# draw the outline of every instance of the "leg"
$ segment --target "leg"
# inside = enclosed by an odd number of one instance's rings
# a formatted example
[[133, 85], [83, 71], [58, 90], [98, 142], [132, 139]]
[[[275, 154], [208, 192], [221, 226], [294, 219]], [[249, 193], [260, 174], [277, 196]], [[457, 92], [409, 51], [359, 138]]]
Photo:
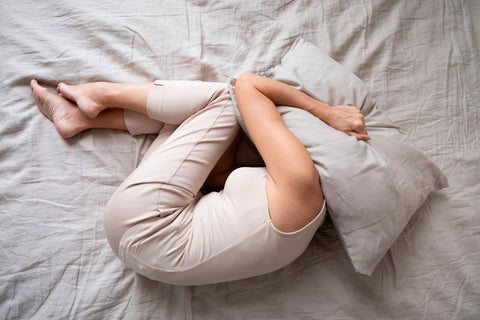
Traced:
[[[74, 86], [74, 90], [64, 84], [60, 84], [58, 88], [64, 88], [69, 94], [72, 90], [80, 102], [83, 108], [94, 108], [99, 105], [97, 101], [103, 101], [116, 108], [105, 108], [102, 104], [101, 111], [96, 117], [92, 118], [87, 117], [71, 96], [69, 101], [65, 98], [65, 94], [56, 95], [39, 85], [36, 80], [32, 80], [30, 84], [33, 92], [34, 99], [40, 111], [55, 124], [57, 130], [63, 138], [67, 138], [71, 137], [86, 129], [97, 128], [128, 130], [132, 135], [147, 134], [157, 134], [163, 126], [161, 122], [151, 119], [147, 115], [132, 111], [130, 109], [145, 111], [147, 94], [138, 94], [142, 91], [146, 91], [146, 86], [134, 84], [133, 85], [100, 83], [100, 85], [94, 83]], [[114, 97], [111, 93], [105, 94], [108, 90], [100, 90], [102, 87], [121, 91], [120, 97]], [[130, 105], [124, 105], [126, 101], [130, 101]], [[148, 84], [149, 90], [152, 84]], [[115, 102], [120, 99], [121, 103]], [[127, 108], [121, 109], [122, 106]], [[120, 90], [118, 88], [124, 88]]]
[[127, 130], [122, 109], [112, 109], [106, 110], [93, 119], [88, 118], [78, 109], [76, 104], [59, 95], [52, 93], [45, 88], [39, 85], [36, 80], [32, 80], [30, 84], [35, 102], [41, 112], [49, 119], [53, 122], [57, 130], [62, 137], [67, 138], [74, 136], [84, 130], [92, 128], [102, 128]]
[[190, 116], [204, 107], [217, 97], [219, 87], [224, 85], [212, 83], [204, 83], [197, 81], [162, 81], [158, 80], [153, 83], [131, 84], [99, 82], [76, 85], [67, 85], [61, 82], [57, 89], [60, 95], [76, 103], [81, 111], [88, 117], [94, 118], [102, 111], [108, 108], [119, 108], [146, 115], [155, 120], [165, 123], [179, 125]]
[[[61, 95], [54, 94], [38, 84], [37, 80], [32, 80], [30, 85], [33, 93], [34, 99], [40, 111], [55, 124], [57, 130], [62, 137], [67, 138], [71, 137], [86, 129], [97, 128], [128, 130], [132, 135], [147, 134], [158, 134], [164, 125], [161, 121], [154, 120], [143, 114], [125, 109], [116, 108], [103, 110], [93, 119], [87, 118], [74, 102], [67, 100]], [[236, 152], [235, 151], [241, 136], [240, 133], [229, 148], [219, 161], [213, 170], [211, 175], [208, 180], [208, 184], [214, 189], [218, 189], [224, 185], [226, 178], [233, 169], [233, 163]], [[159, 136], [144, 157], [144, 160], [168, 138], [173, 132], [173, 127], [170, 127]], [[141, 106], [141, 102], [133, 101], [137, 106]]]
[[205, 182], [205, 186], [208, 191], [219, 191], [223, 189], [226, 181], [228, 177], [232, 171], [238, 168], [235, 164], [236, 157], [238, 149], [241, 139], [243, 136], [243, 131], [239, 130], [239, 131], [234, 140], [219, 160], [208, 177]]
[[59, 94], [69, 100], [74, 101], [86, 116], [90, 118], [94, 118], [102, 111], [108, 108], [119, 108], [126, 109], [140, 113], [146, 114], [146, 108], [147, 98], [151, 88], [152, 83], [127, 84], [121, 83], [97, 82], [75, 85], [69, 85], [62, 83], [58, 85], [57, 90]]
[[[149, 155], [115, 192], [107, 205], [104, 221], [107, 237], [114, 251], [121, 257], [134, 247], [142, 242], [126, 244], [121, 251], [119, 245], [123, 235], [126, 231], [138, 224], [152, 222], [152, 232], [156, 233], [154, 220], [161, 225], [170, 219], [174, 219], [176, 214], [191, 203], [196, 198], [201, 187], [219, 159], [232, 142], [239, 129], [234, 114], [231, 99], [226, 85], [215, 83], [183, 82], [169, 81], [153, 86], [148, 98], [147, 111], [160, 121], [171, 123], [182, 122], [172, 135], [155, 150], [149, 150]], [[138, 253], [143, 248], [136, 248]]]

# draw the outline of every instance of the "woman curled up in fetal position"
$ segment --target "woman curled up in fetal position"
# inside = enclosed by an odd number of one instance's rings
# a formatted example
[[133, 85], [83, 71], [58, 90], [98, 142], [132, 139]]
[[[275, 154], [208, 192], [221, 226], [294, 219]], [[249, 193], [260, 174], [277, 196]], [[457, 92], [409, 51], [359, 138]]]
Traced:
[[[307, 110], [332, 127], [363, 140], [369, 139], [360, 110], [352, 106], [329, 106], [286, 84], [256, 75], [244, 74], [236, 80], [235, 97], [249, 134], [267, 167], [234, 167], [234, 160], [241, 133], [235, 117], [232, 99], [226, 84], [195, 81], [157, 81], [153, 83], [125, 84], [98, 82], [76, 85], [58, 84], [56, 95], [40, 85], [33, 79], [30, 83], [35, 101], [40, 111], [51, 120], [62, 137], [68, 138], [90, 128], [106, 128], [127, 130], [132, 134], [159, 134], [139, 165], [114, 193], [106, 206], [104, 221], [106, 236], [113, 250], [126, 265], [146, 277], [167, 283], [183, 285], [196, 285], [228, 281], [264, 274], [285, 266], [301, 255], [324, 220], [326, 211], [319, 175], [307, 150], [286, 126], [277, 110], [276, 105], [287, 105]], [[204, 184], [218, 190], [203, 195], [200, 190]]]

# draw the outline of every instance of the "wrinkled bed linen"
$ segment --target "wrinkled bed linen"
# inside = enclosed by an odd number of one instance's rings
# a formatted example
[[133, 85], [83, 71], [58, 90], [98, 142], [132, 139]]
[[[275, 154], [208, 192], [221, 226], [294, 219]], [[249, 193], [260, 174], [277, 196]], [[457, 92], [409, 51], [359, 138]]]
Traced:
[[[102, 1], [22, 2], [6, 0], [0, 2], [0, 115], [2, 123], [0, 127], [0, 242], [0, 315], [7, 319], [87, 318], [166, 319], [340, 319], [476, 319], [480, 313], [480, 232], [480, 193], [479, 56], [473, 36], [468, 4], [463, 1], [340, 1], [328, 2], [300, 1], [280, 2], [248, 0], [242, 1]], [[264, 276], [222, 284], [194, 287], [171, 286], [147, 280], [124, 268], [108, 246], [103, 229], [103, 210], [108, 199], [118, 185], [134, 168], [152, 140], [151, 136], [131, 137], [128, 133], [93, 129], [66, 141], [57, 135], [52, 124], [36, 110], [28, 84], [33, 76], [53, 91], [59, 81], [74, 83], [103, 80], [123, 82], [139, 82], [157, 79], [179, 79], [227, 82], [242, 72], [260, 73], [279, 63], [282, 56], [299, 36], [319, 47], [362, 79], [382, 109], [413, 143], [430, 157], [447, 176], [450, 186], [430, 196], [411, 221], [369, 278], [355, 273], [331, 223], [323, 224], [307, 250], [297, 261], [278, 271]]]

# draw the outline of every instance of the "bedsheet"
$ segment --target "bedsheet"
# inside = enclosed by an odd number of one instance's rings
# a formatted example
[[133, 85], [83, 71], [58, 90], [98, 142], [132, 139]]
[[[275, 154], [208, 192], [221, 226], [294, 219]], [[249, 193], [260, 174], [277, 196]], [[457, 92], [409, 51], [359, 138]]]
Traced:
[[[246, 0], [240, 1], [190, 0], [180, 1], [24, 1], [2, 0], [0, 4], [0, 242], [0, 317], [7, 319], [316, 319], [478, 319], [480, 312], [480, 102], [480, 58], [473, 33], [468, 4], [464, 1], [437, 0], [397, 1], [382, 0], [322, 1], [305, 0], [291, 1]], [[233, 282], [193, 287], [172, 286], [148, 280], [124, 268], [108, 246], [103, 229], [102, 214], [108, 198], [125, 177], [134, 169], [154, 136], [132, 137], [124, 132], [97, 129], [84, 132], [71, 139], [62, 139], [35, 107], [28, 84], [33, 76], [53, 91], [58, 82], [79, 83], [90, 81], [142, 82], [157, 79], [183, 79], [227, 82], [242, 72], [260, 73], [277, 64], [298, 36], [320, 47], [366, 82], [378, 104], [418, 148], [424, 151], [445, 173], [451, 186], [432, 195], [415, 214], [404, 231], [370, 277], [360, 276], [354, 272], [333, 225], [327, 222], [318, 231], [305, 253], [295, 262], [271, 274]]]

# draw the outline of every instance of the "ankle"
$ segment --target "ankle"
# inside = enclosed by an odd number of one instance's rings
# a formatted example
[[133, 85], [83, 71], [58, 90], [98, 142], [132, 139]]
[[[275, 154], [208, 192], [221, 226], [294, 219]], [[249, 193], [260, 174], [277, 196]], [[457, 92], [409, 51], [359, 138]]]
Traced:
[[95, 88], [94, 92], [98, 106], [102, 108], [103, 109], [108, 108], [115, 104], [115, 98], [118, 93], [118, 89], [112, 83], [106, 82], [97, 82]]

